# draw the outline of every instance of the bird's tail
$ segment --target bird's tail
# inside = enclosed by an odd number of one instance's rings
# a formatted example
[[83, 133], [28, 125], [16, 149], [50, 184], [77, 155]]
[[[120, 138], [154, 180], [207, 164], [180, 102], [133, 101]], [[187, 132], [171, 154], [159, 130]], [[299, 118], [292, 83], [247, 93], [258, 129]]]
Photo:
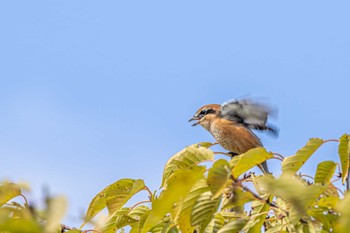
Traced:
[[265, 161], [259, 165], [259, 167], [262, 171], [264, 174], [269, 174], [270, 173], [268, 167], [267, 162]]

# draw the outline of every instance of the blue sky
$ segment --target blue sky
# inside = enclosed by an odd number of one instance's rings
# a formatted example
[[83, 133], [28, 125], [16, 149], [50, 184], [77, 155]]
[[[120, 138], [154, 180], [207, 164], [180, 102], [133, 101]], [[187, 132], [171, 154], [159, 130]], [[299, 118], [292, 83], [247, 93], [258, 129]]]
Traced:
[[[259, 134], [268, 150], [290, 156], [311, 137], [336, 138], [346, 132], [350, 133], [349, 117], [350, 57], [350, 3], [346, 1], [187, 1], [61, 1], [48, 0], [44, 1], [4, 1], [0, 3], [0, 22], [1, 27], [0, 48], [0, 178], [15, 181], [28, 181], [33, 189], [31, 200], [35, 202], [40, 197], [42, 188], [47, 186], [52, 194], [65, 194], [69, 200], [70, 206], [67, 221], [80, 223], [78, 218], [95, 194], [109, 184], [124, 177], [142, 178], [152, 190], [159, 188], [163, 166], [169, 157], [187, 145], [202, 141], [213, 141], [210, 135], [200, 127], [191, 127], [187, 121], [200, 106], [209, 103], [221, 103], [229, 99], [245, 96], [260, 97], [279, 109], [278, 118], [272, 122], [280, 127], [280, 135], [277, 139]], [[313, 174], [317, 162], [329, 159], [337, 159], [337, 145], [329, 142], [306, 165], [304, 171]], [[278, 173], [278, 162], [270, 161], [271, 170]]]

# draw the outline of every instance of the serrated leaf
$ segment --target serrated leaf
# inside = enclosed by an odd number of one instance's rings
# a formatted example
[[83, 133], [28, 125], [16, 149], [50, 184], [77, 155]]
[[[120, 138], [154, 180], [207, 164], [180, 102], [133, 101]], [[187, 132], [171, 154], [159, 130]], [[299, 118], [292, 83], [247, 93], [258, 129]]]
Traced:
[[325, 207], [319, 207], [318, 205], [318, 208], [310, 208], [310, 210], [308, 212], [309, 215], [314, 218], [321, 223], [322, 223], [322, 228], [327, 232], [331, 232], [331, 228], [332, 229], [334, 233], [334, 223], [337, 223], [337, 221], [339, 218], [339, 214], [334, 212], [333, 214], [328, 211], [329, 209]]
[[136, 220], [138, 220], [143, 216], [150, 210], [148, 206], [143, 205], [139, 205], [137, 206], [130, 211], [128, 215], [132, 218]]
[[[267, 203], [263, 203], [260, 201], [254, 201], [253, 203], [252, 201], [252, 206], [253, 210], [251, 214], [250, 218], [247, 224], [245, 225], [244, 230], [245, 232], [252, 233], [259, 233], [261, 232], [261, 228], [264, 222], [267, 215], [267, 212], [268, 211], [270, 207]], [[257, 215], [256, 217], [253, 215]], [[266, 213], [266, 214], [262, 214], [265, 213]]]
[[113, 233], [117, 231], [119, 229], [126, 226], [136, 222], [138, 221], [128, 215], [130, 208], [121, 208], [113, 214], [114, 215], [110, 217], [102, 229], [102, 232], [105, 233]]
[[323, 143], [324, 142], [322, 139], [316, 138], [311, 138], [304, 147], [298, 150], [295, 155], [287, 157], [283, 160], [282, 165], [282, 172], [285, 173], [296, 173], [310, 157]]
[[311, 205], [316, 202], [318, 198], [326, 188], [326, 187], [318, 184], [308, 185], [297, 177], [295, 176], [290, 176], [286, 174], [275, 180], [270, 177], [265, 177], [262, 181], [266, 187], [264, 187], [267, 191], [275, 196], [279, 197], [284, 200], [288, 203], [292, 205], [292, 206], [301, 216], [305, 215], [307, 208]]
[[317, 167], [316, 173], [314, 181], [316, 182], [314, 183], [319, 183], [327, 185], [329, 184], [333, 176], [336, 169], [336, 163], [332, 161], [324, 161], [320, 163], [319, 163]]
[[276, 223], [274, 226], [268, 229], [267, 230], [265, 233], [271, 233], [282, 232], [282, 230], [284, 227], [284, 225], [279, 223]]
[[203, 142], [201, 143], [194, 144], [192, 145], [187, 147], [176, 154], [169, 159], [164, 168], [162, 179], [162, 183], [161, 187], [167, 186], [166, 185], [166, 184], [171, 175], [177, 170], [183, 169], [187, 169], [192, 167], [203, 161], [210, 160], [214, 159], [214, 154], [212, 150], [211, 150], [207, 148], [213, 144], [207, 142]]
[[329, 209], [335, 208], [337, 205], [339, 201], [339, 197], [333, 196], [325, 196], [321, 197], [317, 203], [317, 206], [321, 207], [325, 207]]
[[216, 198], [212, 198], [212, 194], [210, 191], [203, 193], [197, 200], [192, 210], [191, 219], [192, 225], [196, 226], [199, 228], [199, 232], [202, 233], [213, 218], [213, 214], [217, 211], [219, 204], [221, 200], [221, 197]]
[[144, 233], [156, 225], [166, 214], [170, 212], [174, 204], [184, 199], [190, 191], [193, 186], [198, 180], [202, 179], [205, 171], [205, 166], [196, 166], [191, 169], [187, 170], [179, 170], [175, 171], [173, 175], [168, 179], [166, 189], [161, 192], [160, 196], [152, 201], [152, 208], [148, 217], [144, 225], [142, 232]]
[[264, 181], [266, 178], [266, 176], [270, 176], [268, 177], [272, 178], [272, 175], [260, 175], [256, 176], [255, 174], [251, 174], [251, 178], [254, 185], [255, 189], [259, 195], [263, 196], [268, 195], [267, 190], [264, 189], [264, 184], [263, 186]]
[[234, 208], [234, 211], [241, 212], [243, 212], [244, 206], [244, 204], [251, 201], [255, 199], [253, 195], [249, 192], [247, 192], [243, 191], [242, 187], [238, 186], [231, 186], [226, 192], [225, 198], [222, 205], [222, 209], [233, 208]]
[[[249, 150], [245, 153], [235, 156], [239, 158], [237, 162], [237, 160], [235, 160], [235, 165], [233, 168], [231, 173], [234, 178], [238, 178], [239, 176], [255, 166], [259, 165], [260, 164], [268, 159], [273, 157], [273, 155], [271, 152], [267, 152], [264, 148], [260, 147]], [[231, 161], [230, 165], [234, 163], [232, 162]]]
[[139, 229], [142, 228], [143, 223], [142, 218], [149, 213], [149, 209], [147, 206], [141, 205], [142, 206], [137, 206], [131, 210], [130, 208], [123, 208], [115, 212], [108, 220], [101, 230], [101, 232], [106, 233], [113, 233], [122, 228], [126, 226], [132, 226], [135, 232], [139, 232]]
[[152, 233], [178, 233], [178, 231], [176, 227], [171, 222], [169, 217], [167, 217], [162, 220], [162, 221], [152, 228], [149, 232]]
[[349, 167], [350, 146], [350, 135], [346, 134], [345, 134], [339, 139], [339, 143], [338, 152], [340, 158], [341, 164], [342, 180], [342, 184], [344, 184], [347, 177], [348, 177]]
[[2, 206], [10, 200], [20, 195], [21, 194], [21, 190], [19, 186], [17, 184], [11, 183], [5, 183], [0, 186], [0, 206]]
[[222, 159], [218, 159], [209, 170], [208, 174], [207, 181], [209, 188], [212, 193], [214, 198], [218, 197], [218, 196], [222, 195], [223, 191], [226, 187], [228, 182], [229, 182], [230, 173], [230, 169], [229, 164], [226, 160]]
[[211, 221], [205, 230], [204, 233], [217, 233], [219, 229], [220, 229], [224, 226], [225, 222], [225, 220], [221, 213], [216, 213]]
[[145, 222], [148, 217], [150, 211], [148, 207], [147, 206], [147, 210], [146, 208], [141, 208], [137, 210], [135, 210], [135, 214], [137, 215], [134, 215], [134, 211], [131, 211], [129, 215], [130, 216], [139, 221], [135, 222], [137, 223], [131, 225], [132, 229], [131, 228], [130, 233], [138, 233], [142, 231], [143, 227]]
[[244, 218], [240, 218], [232, 221], [222, 227], [217, 233], [227, 233], [240, 232], [246, 224], [247, 224], [248, 220]]
[[109, 212], [109, 216], [113, 216], [114, 213], [119, 209], [134, 195], [138, 192], [144, 189], [145, 187], [143, 180], [122, 179], [108, 186], [95, 196], [91, 202], [88, 208], [85, 218], [84, 222], [80, 228], [81, 228], [94, 217], [106, 207], [107, 207]]
[[209, 189], [207, 183], [205, 179], [201, 179], [197, 181], [197, 182], [192, 188], [188, 195], [186, 197], [180, 208], [179, 212], [175, 215], [172, 217], [174, 218], [176, 223], [179, 227], [182, 233], [193, 233], [194, 229], [194, 228], [191, 223], [191, 217], [192, 209], [198, 198], [199, 198], [202, 193], [209, 191]]

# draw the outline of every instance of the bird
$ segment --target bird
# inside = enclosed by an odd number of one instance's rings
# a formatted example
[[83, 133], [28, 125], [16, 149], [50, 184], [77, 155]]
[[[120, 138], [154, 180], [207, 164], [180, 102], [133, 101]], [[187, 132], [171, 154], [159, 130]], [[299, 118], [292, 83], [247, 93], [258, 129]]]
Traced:
[[[207, 104], [198, 109], [194, 115], [189, 121], [190, 122], [196, 120], [196, 121], [192, 126], [200, 125], [208, 131], [210, 132], [217, 142], [233, 156], [235, 156], [246, 152], [251, 149], [259, 147], [264, 147], [260, 139], [252, 130], [257, 130], [268, 131], [276, 135], [278, 134], [278, 129], [267, 124], [268, 117], [273, 111], [272, 109], [262, 104], [249, 99], [240, 99], [238, 100], [234, 99], [225, 102], [222, 104]], [[264, 173], [270, 173], [266, 161], [265, 161], [259, 166]]]

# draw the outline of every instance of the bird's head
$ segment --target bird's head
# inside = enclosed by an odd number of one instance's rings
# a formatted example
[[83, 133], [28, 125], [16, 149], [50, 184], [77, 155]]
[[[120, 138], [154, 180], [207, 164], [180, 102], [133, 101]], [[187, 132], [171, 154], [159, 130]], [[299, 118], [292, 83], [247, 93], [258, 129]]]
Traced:
[[210, 105], [206, 105], [198, 109], [194, 115], [188, 122], [196, 120], [196, 121], [198, 121], [191, 125], [194, 126], [195, 126], [199, 124], [208, 130], [209, 130], [211, 121], [217, 116], [220, 111], [221, 106], [218, 104], [208, 104]]

